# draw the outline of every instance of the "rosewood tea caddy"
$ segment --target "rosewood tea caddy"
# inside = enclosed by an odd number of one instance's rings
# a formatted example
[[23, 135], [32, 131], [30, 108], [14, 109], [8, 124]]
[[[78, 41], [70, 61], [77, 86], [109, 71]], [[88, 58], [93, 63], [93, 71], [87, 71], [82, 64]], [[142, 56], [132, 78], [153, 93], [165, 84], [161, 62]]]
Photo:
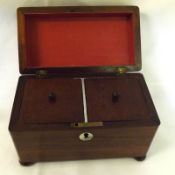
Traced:
[[110, 6], [106, 7], [23, 7], [17, 9], [18, 25], [19, 63], [21, 75], [19, 79], [9, 126], [9, 130], [19, 156], [19, 160], [22, 165], [28, 165], [36, 162], [45, 161], [73, 160], [84, 159], [115, 158], [120, 157], [133, 157], [139, 160], [144, 160], [152, 140], [160, 122], [155, 108], [146, 84], [142, 74], [137, 72], [133, 73], [131, 72], [141, 70], [141, 54], [139, 8], [134, 6]]

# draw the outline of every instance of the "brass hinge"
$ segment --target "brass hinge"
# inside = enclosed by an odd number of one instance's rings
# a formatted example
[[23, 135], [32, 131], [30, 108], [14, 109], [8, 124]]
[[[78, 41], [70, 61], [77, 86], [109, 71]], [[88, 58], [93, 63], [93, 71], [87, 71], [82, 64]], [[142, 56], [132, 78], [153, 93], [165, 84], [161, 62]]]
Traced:
[[40, 70], [36, 71], [36, 76], [39, 78], [44, 78], [48, 76], [48, 74], [47, 70]]
[[119, 67], [118, 69], [117, 67], [117, 72], [118, 74], [122, 74], [126, 73], [127, 69], [126, 67]]

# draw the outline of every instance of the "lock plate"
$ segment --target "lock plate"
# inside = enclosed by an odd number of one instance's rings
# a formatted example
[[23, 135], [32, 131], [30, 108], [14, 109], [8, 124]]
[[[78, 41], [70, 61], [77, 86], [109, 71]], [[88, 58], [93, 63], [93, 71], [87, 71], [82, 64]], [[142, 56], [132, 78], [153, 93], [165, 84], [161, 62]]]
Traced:
[[80, 122], [76, 123], [71, 123], [71, 127], [76, 128], [90, 127], [99, 127], [103, 126], [103, 122]]

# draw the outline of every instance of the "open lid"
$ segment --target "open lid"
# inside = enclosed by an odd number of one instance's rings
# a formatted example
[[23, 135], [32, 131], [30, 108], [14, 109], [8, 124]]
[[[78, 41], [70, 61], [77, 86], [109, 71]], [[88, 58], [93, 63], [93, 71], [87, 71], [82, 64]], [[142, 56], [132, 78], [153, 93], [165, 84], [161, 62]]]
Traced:
[[20, 72], [23, 74], [34, 74], [39, 70], [45, 70], [49, 73], [74, 75], [75, 74], [80, 74], [84, 75], [89, 74], [98, 74], [115, 73], [122, 70], [131, 71], [136, 71], [141, 69], [141, 55], [140, 32], [139, 11], [138, 7], [132, 6], [110, 6], [106, 7], [24, 7], [18, 8], [18, 29], [19, 51], [19, 56]]

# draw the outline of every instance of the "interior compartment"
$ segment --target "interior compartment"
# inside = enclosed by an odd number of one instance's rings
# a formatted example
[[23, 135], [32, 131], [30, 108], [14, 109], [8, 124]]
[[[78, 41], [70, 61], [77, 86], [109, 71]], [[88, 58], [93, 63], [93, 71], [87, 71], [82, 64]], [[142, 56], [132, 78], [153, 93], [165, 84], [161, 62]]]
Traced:
[[[118, 76], [108, 77], [102, 77], [86, 78], [84, 82], [85, 82], [85, 89], [87, 109], [88, 122], [111, 121], [139, 121], [147, 120], [156, 115], [155, 110], [152, 104], [151, 98], [142, 75], [135, 73]], [[26, 79], [25, 84], [23, 91], [23, 96], [21, 104], [20, 113], [20, 120], [24, 123], [36, 124], [37, 123], [69, 123], [84, 122], [84, 113], [83, 100], [81, 79], [67, 78], [61, 78], [53, 77], [55, 78], [37, 79], [33, 77]], [[55, 96], [55, 100], [49, 98], [49, 93], [53, 93]], [[113, 100], [113, 94], [117, 94], [118, 98]]]
[[[144, 120], [148, 119], [152, 116], [156, 115], [152, 106], [150, 106], [151, 102], [151, 98], [142, 75], [134, 73], [135, 74], [128, 74], [120, 76], [104, 78], [105, 77], [98, 78], [94, 78], [86, 79], [85, 82], [87, 104], [88, 122], [103, 121], [127, 121]], [[116, 93], [116, 99], [113, 97]]]
[[135, 49], [133, 25], [134, 21], [132, 13], [82, 13], [69, 13], [47, 14], [25, 14], [24, 18], [25, 20], [25, 29], [26, 51], [26, 64], [27, 68], [42, 68], [65, 67], [76, 67], [99, 66], [135, 65], [135, 55], [134, 51]]
[[[23, 123], [28, 123], [32, 124], [41, 123], [56, 123], [79, 122], [84, 122], [83, 100], [82, 96], [81, 79], [58, 78], [38, 79], [33, 78], [29, 78], [25, 80], [25, 85], [23, 91], [23, 96], [21, 104], [20, 113], [20, 120]], [[53, 94], [54, 97], [50, 96]]]

